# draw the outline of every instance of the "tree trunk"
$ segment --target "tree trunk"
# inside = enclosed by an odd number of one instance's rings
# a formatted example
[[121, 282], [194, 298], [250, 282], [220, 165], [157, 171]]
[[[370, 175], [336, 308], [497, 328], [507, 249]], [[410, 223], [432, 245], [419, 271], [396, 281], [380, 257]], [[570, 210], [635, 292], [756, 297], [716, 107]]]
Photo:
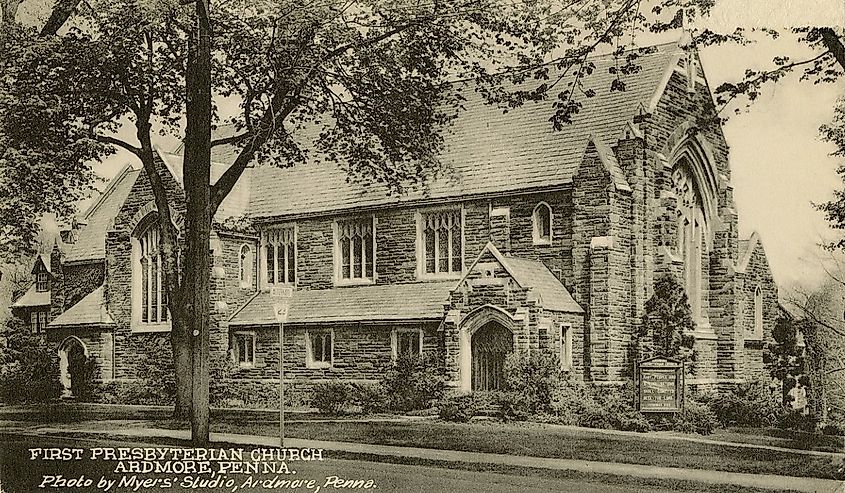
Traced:
[[196, 0], [194, 4], [196, 13], [195, 30], [190, 37], [186, 72], [187, 120], [183, 166], [184, 185], [186, 197], [186, 216], [185, 220], [186, 246], [182, 278], [184, 315], [190, 341], [192, 357], [191, 383], [192, 387], [191, 416], [192, 439], [195, 445], [206, 445], [209, 440], [209, 319], [210, 256], [209, 245], [211, 226], [210, 187], [212, 98], [211, 91], [210, 26], [206, 0]]
[[192, 351], [190, 339], [187, 335], [191, 332], [185, 317], [175, 310], [171, 310], [171, 347], [173, 356], [176, 398], [173, 417], [177, 419], [190, 419], [192, 393]]

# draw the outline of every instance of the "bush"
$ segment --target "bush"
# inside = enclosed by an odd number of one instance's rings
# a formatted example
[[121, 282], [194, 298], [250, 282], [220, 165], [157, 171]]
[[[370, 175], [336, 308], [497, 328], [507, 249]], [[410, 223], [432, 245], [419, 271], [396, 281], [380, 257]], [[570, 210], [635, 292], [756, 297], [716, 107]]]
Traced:
[[767, 382], [758, 381], [739, 385], [733, 392], [722, 393], [705, 397], [705, 402], [712, 409], [720, 423], [724, 426], [738, 426], [767, 427], [777, 425], [778, 417], [782, 412], [782, 407], [780, 403], [780, 396], [771, 392]]
[[41, 337], [32, 334], [28, 327], [16, 319], [10, 319], [4, 331], [6, 339], [5, 345], [0, 346], [0, 400], [5, 403], [40, 402], [56, 398], [60, 395], [62, 387], [58, 377], [59, 373], [57, 360], [44, 342]]
[[785, 410], [779, 415], [777, 423], [778, 428], [786, 430], [794, 430], [808, 432], [815, 432], [817, 423], [814, 417], [797, 410]]
[[446, 387], [442, 370], [433, 358], [424, 357], [400, 356], [396, 363], [386, 374], [381, 383], [386, 399], [386, 408], [393, 411], [404, 412], [429, 408], [443, 397]]
[[343, 412], [351, 402], [352, 392], [351, 385], [337, 381], [333, 382], [319, 383], [314, 386], [311, 392], [311, 405], [317, 408], [320, 413], [329, 414], [339, 414]]
[[457, 394], [446, 397], [439, 405], [439, 417], [444, 420], [454, 422], [467, 422], [480, 411], [490, 406], [490, 394], [477, 392], [470, 394]]
[[553, 391], [551, 398], [551, 415], [555, 417], [554, 421], [560, 424], [571, 425], [576, 426], [581, 425], [582, 417], [588, 409], [595, 408], [597, 405], [590, 388], [582, 382], [574, 380], [562, 381]]
[[353, 403], [361, 407], [361, 412], [366, 414], [383, 413], [387, 408], [388, 399], [383, 386], [378, 383], [374, 384], [356, 384], [353, 386], [354, 390], [354, 396]]
[[820, 431], [825, 435], [836, 436], [841, 436], [845, 435], [845, 428], [841, 424], [833, 423], [829, 423], [821, 427]]
[[709, 406], [703, 403], [690, 399], [685, 404], [684, 412], [675, 416], [671, 424], [672, 429], [685, 433], [697, 433], [703, 435], [708, 435], [718, 428], [720, 424], [715, 414]]
[[499, 406], [499, 417], [506, 421], [526, 421], [532, 413], [530, 409], [532, 403], [524, 393], [516, 391], [502, 391], [491, 393], [492, 401]]
[[594, 428], [643, 432], [651, 430], [651, 426], [646, 417], [633, 407], [633, 384], [627, 384], [621, 387], [592, 387], [587, 398], [581, 400], [574, 409], [577, 420], [576, 425]]
[[505, 364], [505, 392], [515, 392], [521, 394], [520, 411], [531, 414], [546, 413], [551, 413], [553, 409], [552, 401], [555, 390], [559, 388], [561, 384], [559, 361], [554, 357], [546, 353], [532, 352], [527, 355], [514, 352], [508, 355]]

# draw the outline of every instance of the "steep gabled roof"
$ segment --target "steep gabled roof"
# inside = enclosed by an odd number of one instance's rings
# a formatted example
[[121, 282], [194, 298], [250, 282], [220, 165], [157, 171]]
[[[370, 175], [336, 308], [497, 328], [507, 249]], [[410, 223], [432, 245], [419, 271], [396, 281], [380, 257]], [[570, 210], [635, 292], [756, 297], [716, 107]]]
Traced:
[[106, 308], [104, 298], [104, 287], [100, 286], [48, 324], [50, 328], [57, 327], [87, 325], [99, 326], [106, 325], [113, 325], [114, 323]]
[[[347, 182], [347, 175], [336, 162], [311, 160], [290, 168], [279, 168], [265, 165], [257, 166], [244, 179], [247, 183], [236, 199], [239, 206], [246, 197], [250, 216], [258, 219], [336, 211], [357, 207], [378, 206], [423, 199], [433, 199], [535, 190], [570, 183], [583, 156], [590, 135], [600, 148], [603, 162], [610, 170], [617, 188], [625, 189], [627, 184], [609, 148], [629, 127], [635, 115], [664, 88], [661, 81], [677, 62], [681, 50], [675, 42], [653, 47], [652, 53], [642, 53], [635, 62], [641, 68], [632, 74], [612, 74], [611, 69], [619, 62], [611, 55], [593, 56], [594, 71], [580, 80], [585, 89], [595, 89], [595, 97], [582, 99], [584, 107], [563, 130], [554, 131], [549, 120], [554, 112], [550, 101], [530, 102], [504, 113], [502, 109], [489, 105], [469, 87], [463, 92], [467, 100], [462, 111], [452, 125], [444, 129], [445, 148], [439, 158], [447, 169], [444, 176], [430, 184], [426, 194], [420, 191], [410, 192], [402, 196], [391, 196], [379, 185], [366, 186]], [[213, 159], [226, 168], [236, 156], [222, 145], [214, 149]], [[624, 84], [625, 91], [610, 91], [611, 83], [618, 76]], [[570, 79], [565, 77], [558, 85], [565, 88]], [[167, 158], [175, 164], [180, 158]]]
[[65, 262], [101, 260], [105, 257], [105, 238], [107, 232], [128, 196], [136, 180], [142, 171], [134, 169], [127, 164], [110, 183], [100, 196], [79, 219], [86, 224], [79, 229], [74, 243], [66, 245]]
[[735, 271], [739, 273], [744, 273], [749, 265], [752, 256], [757, 246], [761, 244], [760, 235], [755, 230], [747, 240], [741, 240], [739, 243], [739, 256]]
[[546, 310], [573, 313], [584, 313], [584, 311], [558, 279], [548, 268], [545, 264], [539, 261], [520, 258], [504, 255], [497, 249], [493, 243], [488, 242], [476, 259], [470, 266], [458, 285], [463, 284], [475, 267], [488, 251], [496, 259], [520, 287], [527, 289], [537, 297], [541, 306]]

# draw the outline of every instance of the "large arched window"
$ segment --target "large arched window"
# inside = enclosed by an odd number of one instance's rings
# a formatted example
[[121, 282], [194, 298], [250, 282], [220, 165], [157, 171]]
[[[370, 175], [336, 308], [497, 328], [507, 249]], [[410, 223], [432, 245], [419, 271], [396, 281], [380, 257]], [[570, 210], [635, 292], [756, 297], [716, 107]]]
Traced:
[[683, 259], [685, 286], [693, 316], [696, 321], [700, 321], [702, 314], [702, 273], [703, 253], [706, 249], [706, 243], [707, 225], [701, 195], [692, 174], [684, 159], [674, 170], [672, 176], [677, 202], [677, 255]]
[[239, 280], [241, 287], [247, 288], [252, 285], [253, 261], [253, 254], [251, 246], [247, 244], [243, 244], [240, 248], [238, 265], [239, 269]]
[[166, 293], [162, 254], [160, 246], [161, 242], [159, 228], [154, 220], [148, 220], [140, 226], [133, 238], [133, 292], [133, 322], [141, 329], [168, 323], [167, 293]]
[[535, 208], [533, 214], [533, 240], [535, 244], [551, 244], [552, 240], [553, 228], [552, 230], [553, 216], [550, 206], [544, 202], [540, 202]]

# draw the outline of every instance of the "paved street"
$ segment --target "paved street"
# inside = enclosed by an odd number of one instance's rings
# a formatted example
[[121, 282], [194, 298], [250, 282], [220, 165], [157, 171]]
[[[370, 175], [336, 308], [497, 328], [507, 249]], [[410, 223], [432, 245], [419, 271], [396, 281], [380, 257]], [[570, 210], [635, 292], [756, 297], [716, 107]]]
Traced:
[[[638, 486], [619, 484], [610, 485], [581, 480], [546, 479], [484, 472], [484, 473], [419, 466], [391, 464], [331, 458], [323, 462], [298, 462], [290, 467], [297, 473], [288, 475], [284, 479], [314, 479], [322, 491], [335, 488], [324, 488], [327, 476], [337, 476], [344, 479], [374, 479], [375, 491], [384, 492], [515, 492], [630, 492], [639, 490]], [[0, 482], [3, 492], [56, 491], [101, 491], [95, 487], [100, 477], [119, 479], [122, 474], [113, 473], [114, 462], [92, 461], [87, 459], [47, 463], [29, 460], [29, 447], [69, 447], [89, 449], [93, 447], [135, 447], [152, 446], [139, 442], [132, 443], [104, 440], [49, 438], [18, 435], [0, 435], [4, 447], [0, 451]], [[57, 475], [60, 471], [65, 479], [74, 479], [82, 475], [95, 481], [91, 487], [37, 488], [44, 475]], [[226, 489], [190, 489], [177, 483], [172, 487], [143, 487], [142, 491], [231, 491]], [[247, 474], [226, 475], [237, 485], [244, 484]], [[175, 475], [147, 474], [143, 478], [167, 479]], [[316, 491], [302, 488], [276, 488], [275, 491]], [[262, 486], [237, 491], [271, 491]], [[119, 489], [114, 488], [108, 491], [132, 491], [127, 487]], [[263, 474], [260, 479], [272, 478], [274, 474]], [[671, 491], [648, 488], [648, 491]]]

